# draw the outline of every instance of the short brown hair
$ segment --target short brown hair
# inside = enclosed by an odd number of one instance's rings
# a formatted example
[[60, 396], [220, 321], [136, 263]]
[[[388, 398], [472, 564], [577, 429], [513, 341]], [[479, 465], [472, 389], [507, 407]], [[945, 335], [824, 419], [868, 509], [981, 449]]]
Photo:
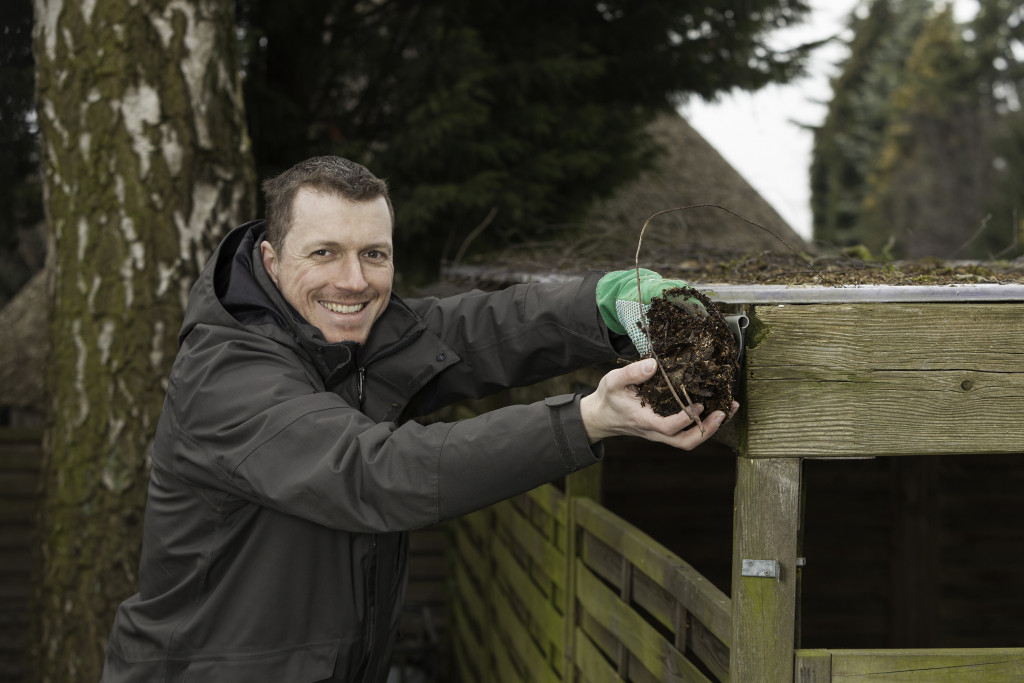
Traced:
[[262, 187], [266, 200], [266, 237], [275, 251], [280, 252], [291, 225], [294, 199], [300, 189], [309, 188], [322, 193], [341, 196], [352, 201], [372, 201], [383, 197], [387, 204], [393, 228], [395, 219], [386, 181], [376, 177], [364, 166], [344, 158], [333, 156], [319, 156], [302, 161], [278, 175], [263, 182]]

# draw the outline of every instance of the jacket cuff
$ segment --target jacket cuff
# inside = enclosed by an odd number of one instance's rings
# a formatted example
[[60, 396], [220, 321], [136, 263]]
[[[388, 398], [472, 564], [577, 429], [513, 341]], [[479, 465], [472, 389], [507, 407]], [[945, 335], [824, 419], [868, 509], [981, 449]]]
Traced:
[[565, 394], [545, 399], [545, 404], [549, 409], [551, 426], [564, 461], [567, 472], [571, 473], [597, 462], [603, 458], [604, 452], [603, 445], [599, 442], [591, 446], [583, 424], [580, 409], [581, 394]]

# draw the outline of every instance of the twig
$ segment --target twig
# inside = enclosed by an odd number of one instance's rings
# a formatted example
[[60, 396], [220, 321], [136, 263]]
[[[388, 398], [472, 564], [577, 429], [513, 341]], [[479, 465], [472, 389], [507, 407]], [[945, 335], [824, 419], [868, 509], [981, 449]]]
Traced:
[[[692, 407], [693, 403], [684, 385], [681, 382], [680, 387], [686, 400], [686, 405], [679, 397], [665, 369], [655, 351], [649, 330], [648, 325], [642, 323], [641, 328], [647, 339], [650, 353], [662, 375], [670, 391], [684, 413], [688, 414], [697, 426], [702, 436], [706, 436], [706, 431], [696, 412]], [[635, 259], [635, 266], [638, 296], [638, 303], [641, 313], [640, 318], [643, 322], [643, 299], [641, 287], [639, 260], [639, 254], [645, 229], [652, 219], [659, 215], [676, 209], [671, 209], [656, 213], [649, 217], [642, 227], [639, 238]]]

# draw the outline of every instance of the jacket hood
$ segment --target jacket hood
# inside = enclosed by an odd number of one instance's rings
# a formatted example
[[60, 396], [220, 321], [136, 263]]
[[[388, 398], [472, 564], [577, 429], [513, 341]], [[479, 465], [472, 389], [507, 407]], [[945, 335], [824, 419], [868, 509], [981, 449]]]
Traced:
[[[320, 330], [306, 321], [287, 301], [265, 271], [259, 252], [265, 233], [265, 220], [255, 220], [233, 229], [221, 243], [203, 270], [191, 293], [179, 339], [179, 345], [198, 324], [210, 324], [241, 328], [269, 337], [289, 346], [299, 347], [309, 358], [328, 385], [347, 376], [354, 366], [363, 365], [385, 349], [377, 348], [375, 339], [398, 339], [407, 334], [417, 334], [423, 330], [423, 323], [415, 313], [393, 293], [384, 314], [375, 324], [365, 347], [354, 341], [327, 342]], [[387, 328], [391, 334], [374, 334], [379, 328]]]

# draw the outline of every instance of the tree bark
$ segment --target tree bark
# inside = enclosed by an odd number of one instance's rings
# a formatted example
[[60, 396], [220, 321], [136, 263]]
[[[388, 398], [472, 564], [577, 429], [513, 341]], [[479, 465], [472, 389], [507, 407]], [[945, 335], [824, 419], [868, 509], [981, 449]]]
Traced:
[[100, 2], [34, 0], [38, 120], [41, 134], [45, 208], [52, 242], [52, 317], [48, 385], [51, 411], [42, 484], [39, 569], [30, 658], [35, 681], [99, 680], [113, 612], [119, 602], [138, 590], [137, 570], [151, 446], [188, 290], [219, 237], [254, 211], [255, 175], [245, 120], [231, 0], [151, 0]]

